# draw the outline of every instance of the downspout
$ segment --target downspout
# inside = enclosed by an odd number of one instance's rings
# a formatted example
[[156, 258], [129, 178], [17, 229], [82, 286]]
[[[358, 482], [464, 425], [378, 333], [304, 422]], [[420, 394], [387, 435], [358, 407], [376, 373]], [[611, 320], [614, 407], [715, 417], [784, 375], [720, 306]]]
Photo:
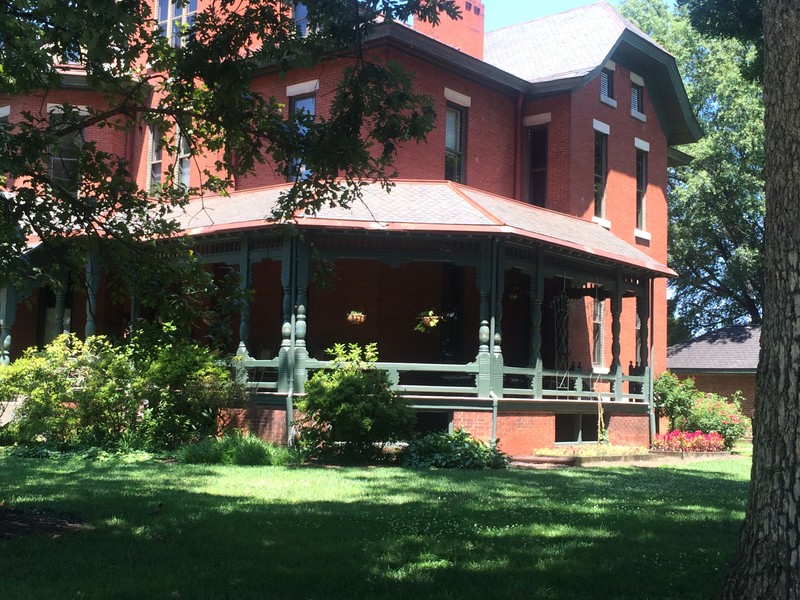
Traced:
[[522, 200], [522, 157], [523, 153], [522, 144], [523, 140], [522, 131], [522, 123], [523, 95], [520, 91], [518, 94], [515, 117], [515, 147], [514, 198], [517, 200]]

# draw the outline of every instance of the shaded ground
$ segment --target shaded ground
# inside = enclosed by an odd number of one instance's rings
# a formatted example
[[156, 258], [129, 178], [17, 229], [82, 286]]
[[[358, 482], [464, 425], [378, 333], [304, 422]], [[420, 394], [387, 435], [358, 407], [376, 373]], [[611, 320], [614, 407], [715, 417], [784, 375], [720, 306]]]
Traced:
[[33, 534], [49, 534], [56, 536], [68, 531], [78, 531], [85, 527], [85, 523], [78, 519], [58, 515], [37, 509], [25, 510], [16, 509], [11, 507], [0, 506], [0, 539], [4, 539]]

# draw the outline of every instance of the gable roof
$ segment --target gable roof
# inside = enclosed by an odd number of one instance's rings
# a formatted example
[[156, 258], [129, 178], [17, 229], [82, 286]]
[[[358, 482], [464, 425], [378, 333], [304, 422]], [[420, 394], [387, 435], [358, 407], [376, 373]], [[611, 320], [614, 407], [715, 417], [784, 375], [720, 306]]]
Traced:
[[[533, 241], [590, 259], [625, 265], [658, 276], [675, 276], [674, 271], [595, 223], [447, 181], [416, 181], [398, 180], [389, 194], [376, 183], [363, 187], [363, 202], [355, 202], [351, 208], [324, 207], [314, 216], [298, 214], [296, 221], [298, 227], [360, 230], [403, 233], [428, 233], [504, 235]], [[266, 221], [281, 194], [291, 184], [285, 184], [249, 191], [235, 192], [226, 197], [207, 197], [190, 202], [176, 217], [185, 233], [194, 236], [268, 228], [276, 224]]]
[[755, 372], [758, 364], [761, 326], [732, 326], [709, 332], [685, 343], [669, 346], [667, 353], [667, 368], [674, 372]]
[[696, 142], [703, 134], [691, 108], [674, 57], [651, 38], [618, 13], [607, 2], [598, 2], [584, 7], [488, 32], [485, 39], [485, 58], [486, 62], [529, 82], [533, 92], [546, 93], [572, 90], [583, 85], [598, 74], [608, 60], [617, 60], [631, 68], [644, 78], [665, 131], [670, 145]]

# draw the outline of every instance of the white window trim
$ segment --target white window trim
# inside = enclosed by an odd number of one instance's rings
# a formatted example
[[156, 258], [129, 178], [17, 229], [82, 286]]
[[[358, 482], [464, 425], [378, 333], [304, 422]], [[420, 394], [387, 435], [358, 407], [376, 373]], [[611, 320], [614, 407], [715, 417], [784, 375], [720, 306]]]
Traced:
[[596, 119], [593, 119], [592, 125], [594, 130], [606, 135], [610, 135], [610, 125], [607, 124]]
[[650, 146], [649, 142], [644, 141], [639, 138], [635, 138], [634, 140], [634, 144], [635, 148], [636, 148], [643, 151], [648, 152], [650, 151]]
[[10, 105], [8, 106], [0, 106], [0, 118], [4, 118], [9, 117], [10, 113]]
[[650, 232], [636, 228], [634, 230], [634, 236], [636, 240], [651, 241], [652, 237]]
[[611, 228], [611, 222], [607, 219], [600, 217], [596, 216], [592, 216], [592, 222], [593, 222], [608, 230], [612, 229]]
[[604, 63], [604, 68], [614, 71], [616, 70], [616, 64], [615, 62], [611, 60], [607, 60], [605, 64]]
[[471, 97], [446, 87], [444, 89], [444, 96], [446, 100], [453, 103], [466, 108], [471, 108]]
[[645, 87], [644, 79], [640, 76], [632, 72], [630, 74], [630, 78], [633, 83], [641, 87]]
[[547, 124], [551, 122], [552, 118], [552, 114], [549, 112], [543, 113], [527, 116], [523, 118], [523, 126], [528, 127], [537, 126]]
[[[48, 114], [63, 114], [63, 104], [52, 104], [48, 103], [46, 108]], [[73, 109], [77, 111], [80, 116], [89, 116], [89, 110], [87, 105], [71, 105]]]
[[286, 91], [286, 96], [291, 98], [292, 97], [307, 95], [315, 93], [319, 90], [319, 79], [314, 79], [287, 86]]
[[632, 108], [631, 109], [631, 116], [634, 118], [643, 122], [647, 122], [647, 117], [644, 113], [640, 113], [640, 112]]

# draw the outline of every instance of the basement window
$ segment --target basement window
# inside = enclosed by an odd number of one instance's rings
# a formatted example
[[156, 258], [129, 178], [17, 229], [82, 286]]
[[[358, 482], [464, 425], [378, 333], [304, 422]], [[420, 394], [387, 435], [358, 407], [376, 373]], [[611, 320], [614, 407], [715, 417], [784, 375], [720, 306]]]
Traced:
[[[598, 443], [597, 413], [590, 413], [588, 414], [557, 414], [555, 417], [555, 444], [561, 444], [590, 443]], [[604, 420], [604, 428], [608, 425], [607, 420]]]

